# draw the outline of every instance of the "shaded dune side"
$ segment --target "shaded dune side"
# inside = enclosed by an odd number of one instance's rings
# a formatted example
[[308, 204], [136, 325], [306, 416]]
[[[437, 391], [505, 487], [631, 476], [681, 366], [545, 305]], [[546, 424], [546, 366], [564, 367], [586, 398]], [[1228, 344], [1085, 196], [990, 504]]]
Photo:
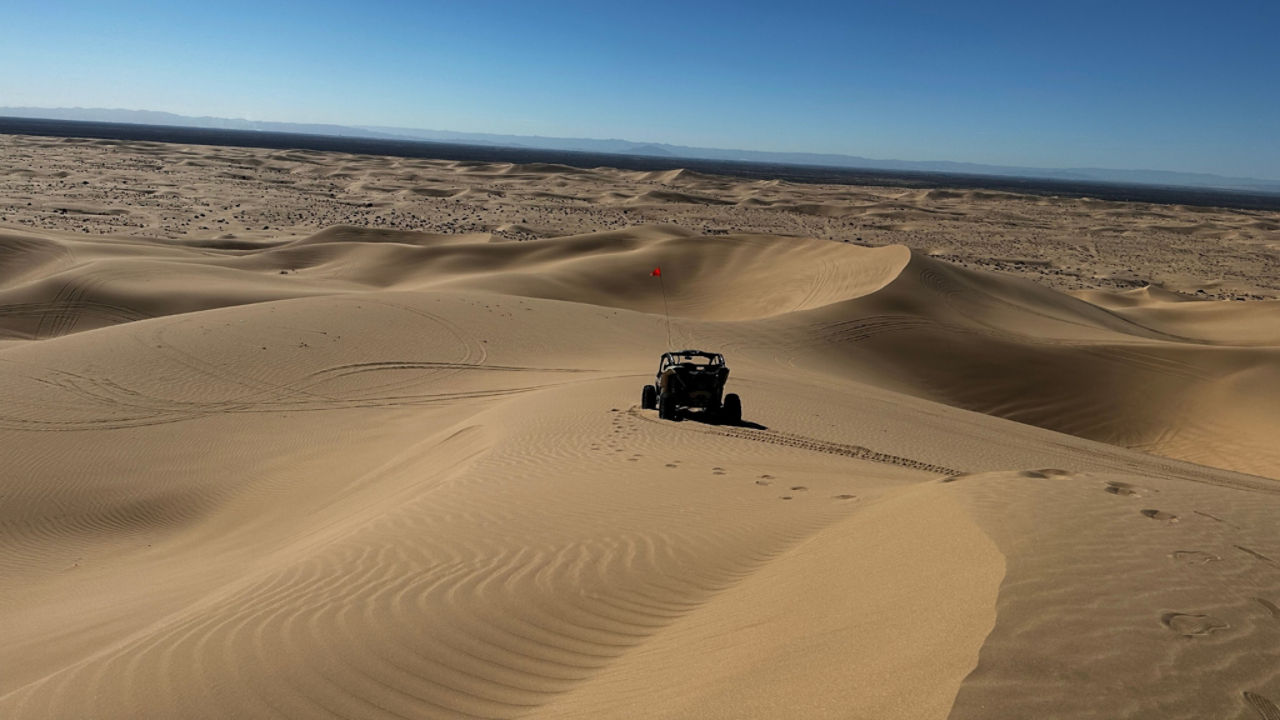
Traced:
[[21, 284], [30, 278], [46, 276], [70, 266], [74, 261], [72, 254], [66, 245], [53, 238], [47, 238], [27, 233], [0, 232], [0, 286], [4, 287]]
[[1120, 316], [1153, 329], [1178, 333], [1206, 344], [1280, 346], [1280, 300], [1256, 300], [1248, 303], [1204, 302], [1190, 296], [1147, 287], [1120, 293], [1085, 292], [1076, 294], [1091, 303], [1103, 307]]
[[97, 260], [10, 290], [0, 290], [0, 332], [12, 337], [41, 340], [148, 318], [291, 298], [333, 293], [332, 289], [277, 278], [262, 272], [248, 274], [203, 263], [138, 258]]
[[249, 252], [137, 239], [111, 238], [88, 240], [49, 234], [0, 236], [0, 337], [27, 340], [41, 340], [154, 317], [294, 297], [330, 293], [334, 290], [292, 281], [279, 276], [280, 268], [259, 261], [249, 272], [219, 266], [219, 262], [233, 261]]
[[955, 267], [917, 254], [892, 283], [867, 296], [788, 317], [817, 350], [813, 365], [826, 371], [858, 377], [927, 399], [1100, 441], [1247, 472], [1271, 476], [1280, 475], [1280, 455], [1271, 439], [1280, 428], [1280, 411], [1268, 409], [1257, 398], [1279, 394], [1280, 348], [1249, 343], [1242, 347], [1194, 337], [1203, 326], [1201, 312], [1228, 313], [1232, 303], [1187, 302], [1167, 308], [1158, 325], [1018, 279]]

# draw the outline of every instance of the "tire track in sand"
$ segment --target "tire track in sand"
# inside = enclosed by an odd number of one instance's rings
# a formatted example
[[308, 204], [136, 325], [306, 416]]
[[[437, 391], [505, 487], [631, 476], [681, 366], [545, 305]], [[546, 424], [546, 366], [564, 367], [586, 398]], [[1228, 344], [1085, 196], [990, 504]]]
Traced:
[[[685, 422], [672, 425], [684, 430], [788, 447], [886, 464], [945, 475], [957, 475], [964, 471], [879, 451], [859, 445], [832, 442], [797, 434], [771, 430], [758, 430], [737, 426], [719, 426]], [[632, 406], [627, 411], [635, 418], [649, 422], [662, 422], [641, 412], [638, 407]]]

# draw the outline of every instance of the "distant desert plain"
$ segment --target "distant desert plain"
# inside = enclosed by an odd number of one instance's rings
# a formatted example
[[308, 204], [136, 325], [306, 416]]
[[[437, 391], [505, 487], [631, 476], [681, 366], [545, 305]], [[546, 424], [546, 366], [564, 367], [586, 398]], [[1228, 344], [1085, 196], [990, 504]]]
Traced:
[[[1280, 213], [962, 190], [797, 184], [696, 174], [427, 160], [300, 151], [0, 136], [0, 712], [2, 718], [1218, 718], [1276, 720], [1280, 708]], [[667, 348], [722, 351], [745, 409], [742, 424], [661, 420], [639, 400]]]

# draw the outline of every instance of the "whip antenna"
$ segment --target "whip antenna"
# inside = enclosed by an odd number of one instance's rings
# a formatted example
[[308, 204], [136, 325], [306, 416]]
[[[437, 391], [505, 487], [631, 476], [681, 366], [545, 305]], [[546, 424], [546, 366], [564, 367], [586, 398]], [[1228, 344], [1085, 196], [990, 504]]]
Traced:
[[673, 348], [671, 341], [671, 325], [667, 299], [665, 291], [665, 285], [660, 267], [656, 267], [650, 272], [651, 277], [657, 277], [660, 282], [660, 286], [662, 293], [664, 308], [664, 314], [666, 321], [667, 338], [669, 350]]

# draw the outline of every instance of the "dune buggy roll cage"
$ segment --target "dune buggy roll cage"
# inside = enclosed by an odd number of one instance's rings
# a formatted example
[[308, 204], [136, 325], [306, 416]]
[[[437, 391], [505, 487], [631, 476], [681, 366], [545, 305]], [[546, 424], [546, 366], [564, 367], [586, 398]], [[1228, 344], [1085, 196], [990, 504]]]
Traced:
[[718, 353], [711, 353], [695, 350], [683, 350], [664, 353], [660, 361], [659, 374], [671, 367], [680, 366], [687, 368], [701, 370], [712, 369], [725, 366], [725, 361], [723, 355]]

